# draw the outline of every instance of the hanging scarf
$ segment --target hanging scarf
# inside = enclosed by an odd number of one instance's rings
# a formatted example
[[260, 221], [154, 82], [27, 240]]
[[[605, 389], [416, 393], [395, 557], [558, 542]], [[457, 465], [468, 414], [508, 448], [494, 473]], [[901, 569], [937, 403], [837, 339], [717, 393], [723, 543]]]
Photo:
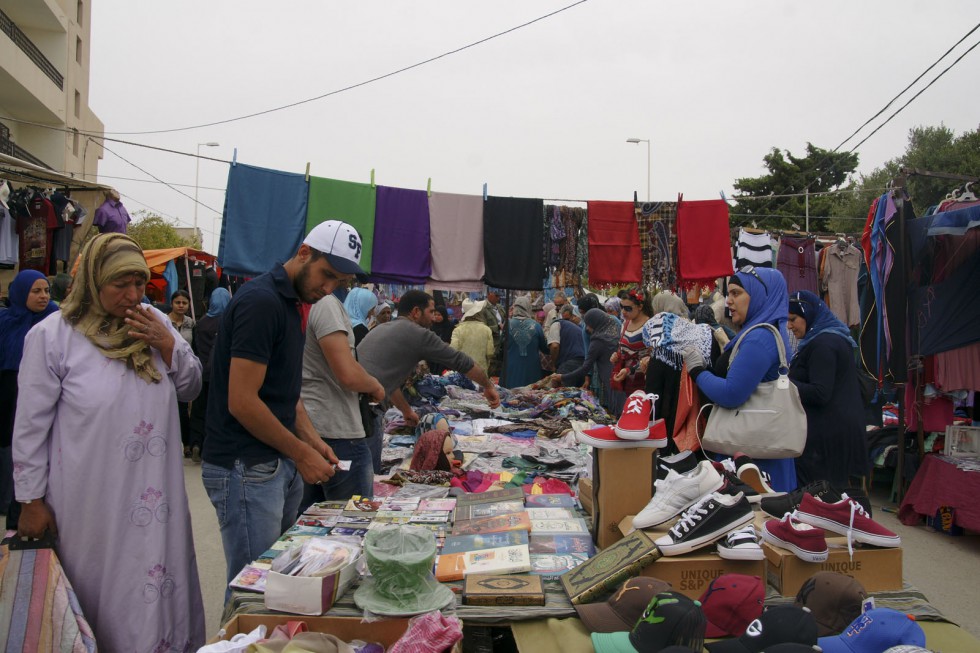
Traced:
[[612, 317], [599, 308], [592, 308], [586, 312], [583, 319], [585, 323], [592, 331], [590, 336], [591, 340], [606, 343], [612, 347], [618, 346], [620, 331], [620, 327]]
[[800, 316], [806, 321], [807, 329], [804, 338], [799, 341], [797, 354], [805, 347], [811, 343], [815, 337], [823, 333], [830, 333], [846, 339], [854, 349], [857, 345], [850, 334], [850, 330], [838, 319], [824, 302], [816, 295], [809, 291], [799, 291], [790, 296], [790, 311]]
[[62, 304], [62, 316], [77, 331], [83, 335], [107, 358], [122, 361], [147, 383], [159, 383], [163, 378], [153, 362], [151, 349], [148, 344], [129, 335], [131, 328], [124, 322], [124, 318], [112, 316], [103, 308], [99, 296], [100, 288], [117, 278], [132, 274], [140, 274], [149, 280], [150, 272], [140, 247], [128, 236], [118, 233], [108, 233], [97, 236], [88, 242], [81, 253], [77, 273], [69, 295]]
[[[741, 326], [740, 333], [757, 324], [768, 323], [776, 327], [780, 333], [784, 343], [785, 351], [790, 352], [789, 338], [786, 325], [788, 320], [789, 308], [787, 285], [783, 273], [769, 268], [754, 268], [752, 273], [738, 271], [734, 276], [738, 283], [749, 295], [750, 301], [745, 321]], [[740, 338], [734, 338], [724, 347], [727, 352]]]
[[226, 288], [216, 288], [212, 293], [209, 299], [208, 308], [206, 314], [207, 317], [218, 317], [224, 312], [231, 301], [231, 294]]
[[26, 305], [32, 287], [37, 280], [47, 280], [44, 274], [34, 270], [24, 270], [19, 272], [9, 286], [9, 307], [0, 313], [0, 370], [18, 370], [22, 359], [24, 340], [28, 332], [32, 327], [58, 308], [53, 302], [49, 301], [46, 307], [41, 312], [32, 312]]
[[658, 313], [643, 325], [643, 341], [651, 350], [651, 354], [675, 370], [680, 370], [683, 365], [683, 352], [690, 347], [700, 352], [705, 361], [710, 361], [711, 353], [712, 331], [709, 326], [695, 323], [670, 313]]
[[362, 325], [368, 327], [369, 313], [378, 306], [378, 298], [370, 291], [364, 288], [357, 287], [350, 290], [343, 303], [346, 311], [352, 323], [352, 326]]
[[520, 356], [526, 356], [528, 346], [534, 338], [536, 322], [531, 313], [530, 300], [527, 296], [518, 298], [514, 303], [513, 314], [509, 327], [511, 336], [518, 348]]

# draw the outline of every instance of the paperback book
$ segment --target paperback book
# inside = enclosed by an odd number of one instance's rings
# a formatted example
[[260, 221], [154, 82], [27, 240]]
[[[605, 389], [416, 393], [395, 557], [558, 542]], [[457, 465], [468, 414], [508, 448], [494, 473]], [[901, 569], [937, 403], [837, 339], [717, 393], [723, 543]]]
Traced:
[[461, 580], [467, 575], [476, 573], [497, 574], [522, 573], [530, 571], [531, 567], [530, 558], [527, 545], [518, 545], [439, 555], [436, 566], [436, 578], [441, 582], [456, 581]]
[[586, 535], [589, 533], [588, 526], [584, 520], [579, 518], [563, 520], [535, 519], [530, 519], [531, 525], [531, 532], [537, 534], [575, 534]]
[[529, 542], [528, 533], [522, 530], [470, 535], [453, 535], [446, 538], [441, 553], [446, 554], [509, 546], [527, 545]]
[[576, 499], [570, 495], [566, 494], [527, 494], [525, 497], [525, 504], [527, 508], [577, 508]]
[[529, 531], [532, 527], [526, 512], [509, 514], [455, 522], [452, 532], [453, 535], [459, 535], [480, 534], [507, 531], [520, 530]]
[[523, 502], [514, 500], [515, 501], [508, 501], [462, 506], [456, 509], [455, 519], [459, 521], [521, 512], [525, 510]]
[[232, 588], [259, 593], [264, 593], [269, 570], [267, 566], [260, 566], [251, 564], [245, 566], [231, 582], [230, 585]]
[[575, 510], [568, 508], [527, 508], [527, 512], [532, 520], [571, 520], [579, 518]]
[[456, 499], [447, 498], [445, 499], [422, 499], [418, 506], [418, 511], [448, 511], [450, 512], [456, 508]]
[[515, 487], [492, 491], [479, 493], [469, 493], [457, 498], [457, 508], [464, 506], [477, 504], [519, 500], [523, 502], [524, 498], [523, 488]]
[[532, 533], [529, 538], [529, 549], [531, 554], [585, 554], [590, 557], [595, 554], [595, 548], [591, 536], [587, 535], [562, 534], [546, 535]]
[[542, 576], [546, 580], [556, 580], [564, 573], [587, 561], [589, 556], [583, 553], [570, 553], [566, 554], [531, 554], [531, 574]]

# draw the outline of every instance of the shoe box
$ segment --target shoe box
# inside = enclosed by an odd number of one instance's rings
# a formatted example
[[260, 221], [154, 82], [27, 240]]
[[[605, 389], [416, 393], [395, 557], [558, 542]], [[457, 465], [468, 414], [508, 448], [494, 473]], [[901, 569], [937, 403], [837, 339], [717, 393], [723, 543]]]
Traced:
[[[693, 599], [697, 599], [704, 593], [715, 578], [728, 573], [733, 573], [766, 578], [766, 560], [744, 561], [722, 559], [716, 552], [715, 544], [711, 544], [688, 554], [677, 556], [663, 556], [642, 570], [640, 575], [649, 576], [671, 583], [673, 589]], [[643, 530], [654, 540], [666, 534], [673, 522], [658, 527]], [[619, 524], [619, 529], [624, 536], [633, 531], [632, 524], [633, 514], [622, 519]], [[762, 524], [756, 523], [757, 528]]]
[[855, 544], [853, 558], [849, 555], [846, 537], [828, 536], [827, 540], [830, 551], [827, 561], [821, 563], [805, 562], [789, 551], [766, 542], [762, 543], [767, 565], [767, 582], [784, 596], [795, 596], [804, 582], [817, 572], [831, 571], [851, 576], [860, 582], [869, 593], [903, 589], [902, 548], [880, 548]]
[[594, 539], [598, 548], [605, 548], [625, 537], [618, 524], [628, 515], [635, 515], [645, 507], [653, 496], [653, 483], [656, 477], [656, 448], [617, 448], [613, 449], [594, 449], [592, 482]]
[[578, 482], [577, 489], [579, 501], [584, 511], [591, 516], [594, 514], [594, 506], [593, 483], [591, 478], [580, 478]]

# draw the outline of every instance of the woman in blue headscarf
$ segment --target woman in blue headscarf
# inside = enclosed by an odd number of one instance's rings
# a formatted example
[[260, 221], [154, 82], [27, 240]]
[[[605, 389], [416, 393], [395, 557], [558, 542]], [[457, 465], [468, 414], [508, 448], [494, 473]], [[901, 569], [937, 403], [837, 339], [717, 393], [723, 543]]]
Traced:
[[535, 383], [544, 376], [538, 353], [548, 354], [546, 339], [542, 328], [532, 316], [530, 298], [523, 296], [514, 301], [512, 316], [508, 322], [509, 338], [506, 355], [506, 372], [503, 386], [509, 388], [519, 387]]
[[807, 418], [807, 442], [802, 456], [796, 460], [796, 472], [801, 485], [824, 480], [840, 491], [852, 486], [851, 477], [861, 477], [867, 474], [870, 463], [865, 441], [864, 408], [861, 398], [854, 352], [857, 346], [846, 327], [816, 294], [808, 291], [800, 291], [790, 296], [788, 328], [800, 342], [790, 366], [790, 378], [797, 387]]
[[222, 316], [231, 301], [231, 293], [226, 288], [216, 288], [210, 295], [206, 315], [198, 320], [193, 328], [192, 349], [202, 363], [202, 388], [200, 394], [192, 403], [190, 414], [190, 432], [189, 443], [192, 462], [201, 462], [201, 452], [206, 432], [206, 411], [208, 400], [211, 355], [222, 320]]
[[[733, 409], [745, 403], [761, 382], [774, 381], [778, 377], [779, 357], [774, 335], [767, 329], [756, 329], [730, 341], [710, 371], [698, 349], [690, 349], [684, 353], [690, 375], [708, 400], [723, 407]], [[743, 333], [755, 324], [769, 323], [777, 328], [787, 354], [790, 350], [787, 327], [789, 299], [785, 279], [777, 270], [747, 266], [730, 278], [726, 305], [730, 310], [733, 324]], [[755, 461], [761, 470], [768, 473], [771, 479], [770, 485], [777, 491], [790, 492], [798, 487], [793, 459]], [[738, 356], [729, 368], [733, 348], [736, 342], [740, 342]]]
[[[50, 299], [49, 281], [42, 273], [32, 270], [24, 270], [17, 274], [9, 286], [9, 307], [0, 313], [0, 449], [0, 508], [5, 508], [9, 504], [15, 507], [13, 501], [13, 475], [11, 451], [11, 444], [18, 390], [18, 374], [23, 352], [24, 340], [28, 332], [33, 326], [58, 309]], [[16, 529], [16, 517], [12, 525]]]
[[343, 304], [352, 324], [356, 347], [369, 331], [369, 320], [378, 304], [378, 298], [368, 289], [358, 287], [350, 290]]

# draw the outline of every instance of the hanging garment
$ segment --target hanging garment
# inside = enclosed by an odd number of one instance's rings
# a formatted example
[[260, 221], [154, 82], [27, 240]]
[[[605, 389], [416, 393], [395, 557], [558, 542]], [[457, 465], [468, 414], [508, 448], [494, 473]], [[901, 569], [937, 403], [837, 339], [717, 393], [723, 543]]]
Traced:
[[722, 200], [709, 200], [705, 201], [679, 201], [677, 207], [677, 250], [679, 283], [686, 287], [705, 285], [713, 285], [717, 278], [733, 274], [730, 238], [729, 209], [727, 203]]
[[338, 220], [353, 226], [361, 237], [363, 247], [359, 264], [364, 271], [370, 274], [372, 270], [372, 257], [375, 231], [376, 189], [369, 184], [351, 182], [310, 176], [309, 181], [309, 192], [305, 228], [307, 233], [315, 226], [327, 220]]
[[858, 301], [857, 282], [860, 266], [861, 252], [852, 246], [841, 247], [835, 244], [825, 248], [822, 252], [823, 266], [821, 285], [827, 297], [827, 303], [833, 313], [847, 326], [855, 326], [860, 324], [860, 309]]
[[554, 205], [546, 205], [544, 213], [545, 226], [544, 235], [544, 248], [546, 259], [546, 264], [549, 274], [557, 274], [560, 268], [561, 250], [562, 244], [567, 236], [561, 214], [561, 207]]
[[580, 226], [585, 218], [586, 210], [582, 208], [563, 206], [559, 210], [562, 230], [565, 235], [560, 244], [558, 269], [574, 282], [577, 282], [577, 258], [579, 247], [579, 240]]
[[17, 225], [7, 206], [0, 204], [0, 266], [10, 268], [17, 264], [19, 258], [18, 253], [19, 244], [18, 240]]
[[19, 248], [19, 261], [21, 270], [32, 269], [48, 275], [53, 229], [52, 224], [57, 225], [52, 204], [39, 193], [29, 197], [25, 196], [25, 204], [19, 205], [16, 209], [18, 213], [17, 221]]
[[642, 256], [633, 203], [628, 202], [588, 201], [589, 284], [594, 287], [638, 283], [642, 282]]
[[915, 288], [911, 300], [914, 330], [912, 340], [915, 353], [927, 355], [967, 346], [980, 340], [980, 302], [970, 298], [975, 297], [976, 289], [980, 287], [980, 250], [974, 249], [974, 254], [943, 281]]
[[936, 384], [943, 392], [950, 392], [958, 390], [968, 390], [980, 393], [980, 341], [971, 345], [936, 354], [935, 358], [936, 362]]
[[383, 283], [396, 283], [413, 285], [424, 284], [432, 272], [430, 245], [429, 203], [426, 191], [377, 186], [371, 280]]
[[751, 233], [742, 228], [739, 233], [736, 245], [736, 255], [735, 268], [739, 269], [748, 265], [769, 268], [773, 267], [773, 252], [770, 235], [766, 233]]
[[544, 228], [542, 216], [544, 208], [542, 199], [488, 197], [484, 204], [483, 227], [484, 262], [486, 267], [485, 278], [487, 285], [502, 289], [529, 290], [542, 290], [545, 273], [543, 254]]
[[801, 238], [782, 236], [780, 243], [777, 267], [786, 280], [789, 294], [803, 290], [819, 294], [819, 289], [817, 275], [816, 257], [813, 240], [805, 237]]
[[673, 288], [677, 281], [677, 247], [676, 226], [677, 206], [675, 202], [638, 203], [635, 207], [635, 215], [638, 226], [642, 258], [643, 285], [649, 288]]
[[128, 225], [132, 220], [125, 207], [120, 200], [106, 199], [100, 207], [96, 211], [93, 221], [93, 225], [98, 227], [100, 233], [127, 233]]
[[306, 233], [307, 205], [307, 185], [303, 175], [261, 168], [238, 163], [229, 167], [219, 251], [219, 263], [227, 275], [250, 277], [261, 274], [273, 268], [277, 262], [285, 261], [296, 253]]
[[469, 292], [480, 292], [484, 288], [482, 280], [485, 273], [483, 240], [483, 200], [482, 196], [433, 192], [428, 200], [429, 208], [431, 255], [432, 274], [426, 287]]

